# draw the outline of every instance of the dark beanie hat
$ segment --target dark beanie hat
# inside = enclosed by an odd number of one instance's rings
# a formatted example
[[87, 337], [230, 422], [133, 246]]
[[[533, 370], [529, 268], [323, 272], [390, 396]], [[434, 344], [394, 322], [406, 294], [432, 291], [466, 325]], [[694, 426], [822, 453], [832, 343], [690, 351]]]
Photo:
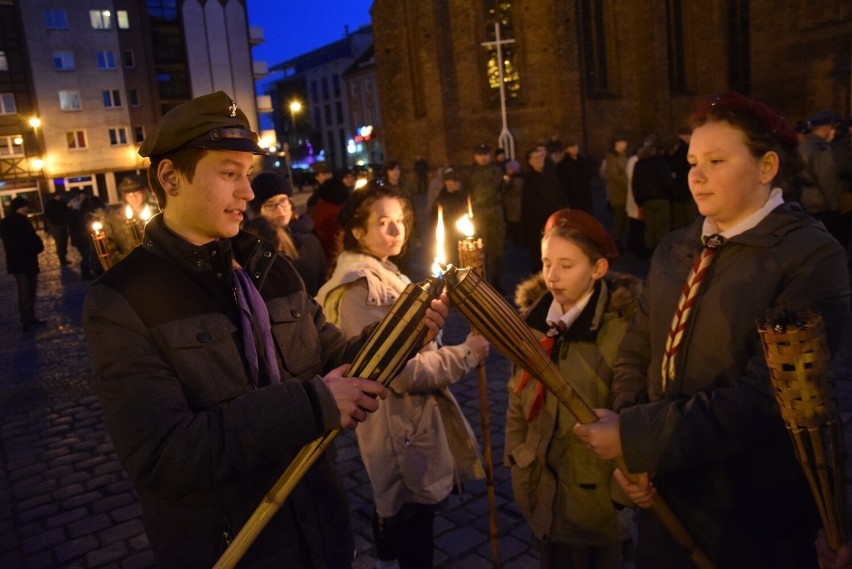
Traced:
[[255, 177], [252, 181], [252, 189], [255, 195], [254, 199], [249, 202], [250, 206], [255, 213], [259, 212], [262, 205], [271, 197], [282, 194], [292, 198], [293, 193], [293, 189], [289, 180], [279, 174], [270, 172], [264, 172]]

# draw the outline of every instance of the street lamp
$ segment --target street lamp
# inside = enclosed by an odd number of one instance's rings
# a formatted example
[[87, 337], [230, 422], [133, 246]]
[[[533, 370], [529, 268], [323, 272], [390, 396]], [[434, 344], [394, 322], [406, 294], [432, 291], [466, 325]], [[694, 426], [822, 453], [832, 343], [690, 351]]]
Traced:
[[302, 111], [303, 107], [302, 103], [298, 100], [294, 100], [289, 103], [289, 108], [291, 116], [292, 129], [293, 133], [293, 147], [295, 147], [297, 142], [296, 131], [296, 115]]

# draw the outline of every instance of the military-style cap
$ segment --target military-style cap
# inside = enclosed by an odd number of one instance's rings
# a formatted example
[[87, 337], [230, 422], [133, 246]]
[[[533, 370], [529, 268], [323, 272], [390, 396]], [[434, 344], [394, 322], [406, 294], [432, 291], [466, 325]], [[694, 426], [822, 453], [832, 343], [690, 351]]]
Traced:
[[836, 115], [831, 111], [827, 110], [823, 110], [812, 115], [808, 118], [808, 123], [810, 127], [820, 126], [831, 125], [835, 120]]
[[128, 193], [142, 191], [145, 189], [147, 184], [141, 176], [129, 175], [123, 178], [118, 187], [118, 191], [123, 194]]
[[488, 154], [492, 151], [489, 145], [484, 143], [480, 143], [482, 144], [477, 144], [474, 148], [474, 153], [477, 154]]
[[223, 91], [210, 94], [198, 97], [181, 104], [167, 112], [159, 121], [152, 132], [145, 138], [138, 152], [141, 157], [158, 156], [185, 146], [213, 150], [228, 150], [246, 152], [265, 156], [269, 153], [258, 145], [258, 135], [251, 130], [247, 117], [232, 99]]

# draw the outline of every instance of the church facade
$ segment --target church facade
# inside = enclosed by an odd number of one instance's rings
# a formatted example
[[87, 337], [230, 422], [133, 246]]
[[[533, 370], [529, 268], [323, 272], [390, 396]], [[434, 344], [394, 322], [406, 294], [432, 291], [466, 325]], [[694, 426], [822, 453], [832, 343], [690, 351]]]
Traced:
[[[514, 155], [523, 163], [526, 149], [540, 140], [577, 138], [583, 151], [601, 157], [617, 132], [627, 134], [633, 147], [651, 132], [668, 141], [685, 122], [697, 98], [732, 88], [768, 103], [794, 122], [819, 109], [831, 109], [848, 118], [852, 93], [852, 2], [833, 0], [815, 3], [804, 0], [709, 0], [700, 3], [681, 0], [437, 0], [430, 2], [375, 0], [372, 9], [376, 67], [387, 155], [410, 164], [420, 154], [433, 165], [469, 163], [474, 145], [485, 142], [493, 147], [514, 141]], [[502, 98], [498, 52], [503, 63]]]

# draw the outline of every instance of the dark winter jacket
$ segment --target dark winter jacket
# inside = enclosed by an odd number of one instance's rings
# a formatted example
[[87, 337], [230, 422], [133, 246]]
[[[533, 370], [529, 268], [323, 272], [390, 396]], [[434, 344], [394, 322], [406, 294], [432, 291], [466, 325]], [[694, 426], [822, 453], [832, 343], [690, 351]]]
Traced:
[[560, 209], [568, 206], [568, 200], [560, 185], [554, 167], [547, 165], [541, 173], [530, 169], [523, 174], [523, 182], [520, 242], [522, 246], [532, 249], [538, 249], [546, 220], [551, 214]]
[[[303, 445], [339, 424], [339, 412], [320, 375], [352, 359], [364, 336], [347, 343], [337, 328], [327, 323], [319, 306], [306, 293], [291, 263], [255, 236], [243, 233], [230, 240], [218, 240], [204, 246], [193, 246], [170, 232], [157, 215], [146, 227], [144, 243], [99, 279], [88, 292], [84, 309], [84, 325], [94, 364], [94, 382], [115, 448], [142, 501], [143, 523], [158, 561], [169, 567], [211, 567]], [[353, 551], [345, 494], [334, 469], [329, 452], [309, 472], [248, 551], [245, 566], [336, 568], [349, 566]], [[232, 281], [232, 256], [251, 276], [268, 308], [282, 383], [254, 388], [247, 369]]]
[[320, 287], [325, 281], [328, 275], [328, 263], [319, 238], [313, 233], [314, 223], [311, 217], [304, 215], [297, 218], [292, 219], [287, 228], [298, 252], [298, 258], [292, 262], [304, 282], [306, 290], [309, 296], [315, 296]]
[[658, 199], [671, 200], [675, 192], [675, 187], [670, 168], [664, 157], [660, 155], [652, 155], [637, 161], [634, 168], [631, 182], [635, 201], [641, 207], [645, 202]]
[[16, 211], [12, 211], [0, 223], [0, 237], [2, 237], [6, 259], [7, 270], [8, 274], [35, 274], [39, 273], [38, 255], [44, 250], [43, 242], [34, 229], [27, 216], [21, 214]]
[[[811, 309], [822, 315], [831, 347], [836, 349], [849, 308], [849, 289], [843, 248], [820, 225], [793, 203], [779, 206], [755, 227], [728, 240], [716, 254], [690, 312], [676, 362], [676, 379], [661, 391], [661, 364], [667, 333], [687, 274], [701, 250], [702, 218], [667, 236], [655, 251], [640, 307], [621, 345], [613, 382], [614, 408], [620, 410], [620, 433], [625, 462], [630, 471], [655, 473], [654, 485], [717, 567], [786, 568], [815, 567], [814, 541], [818, 523], [813, 503], [776, 403], [757, 329], [772, 308]], [[652, 516], [643, 511], [640, 522], [639, 566], [669, 568], [690, 566], [684, 555]]]

